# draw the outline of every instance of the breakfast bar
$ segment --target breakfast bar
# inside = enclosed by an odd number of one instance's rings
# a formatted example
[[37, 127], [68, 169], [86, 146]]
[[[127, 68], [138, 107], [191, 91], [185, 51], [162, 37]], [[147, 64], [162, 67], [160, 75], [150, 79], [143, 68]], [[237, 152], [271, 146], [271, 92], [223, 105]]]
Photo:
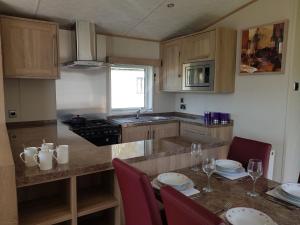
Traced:
[[[8, 130], [16, 169], [16, 180], [18, 199], [19, 223], [28, 225], [47, 224], [92, 224], [92, 219], [100, 217], [109, 224], [121, 224], [120, 195], [111, 162], [113, 158], [119, 158], [151, 175], [191, 166], [190, 147], [192, 142], [196, 140], [185, 137], [172, 137], [155, 140], [148, 140], [97, 147], [71, 131], [63, 124], [59, 122], [40, 125], [10, 126]], [[36, 166], [27, 168], [19, 156], [25, 146], [40, 146], [43, 139], [56, 145], [69, 145], [69, 164], [58, 164], [54, 161], [52, 169], [42, 171]], [[196, 141], [202, 144], [203, 155], [213, 155], [217, 157], [223, 157], [226, 153], [228, 146], [227, 142], [208, 136], [204, 136]]]

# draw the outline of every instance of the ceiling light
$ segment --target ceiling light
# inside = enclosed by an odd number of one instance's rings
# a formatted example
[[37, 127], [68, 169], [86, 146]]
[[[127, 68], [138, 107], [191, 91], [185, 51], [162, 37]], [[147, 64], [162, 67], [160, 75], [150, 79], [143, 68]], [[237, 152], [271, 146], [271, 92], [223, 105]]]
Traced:
[[173, 3], [168, 3], [167, 6], [168, 8], [172, 8], [176, 5]]

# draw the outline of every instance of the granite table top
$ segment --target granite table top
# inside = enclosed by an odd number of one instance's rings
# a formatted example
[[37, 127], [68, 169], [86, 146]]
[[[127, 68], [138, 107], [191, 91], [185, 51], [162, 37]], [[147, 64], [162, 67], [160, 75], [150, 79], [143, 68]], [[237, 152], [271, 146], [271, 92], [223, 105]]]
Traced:
[[[201, 192], [200, 194], [193, 198], [193, 200], [210, 210], [210, 211], [215, 212], [221, 209], [228, 202], [232, 203], [232, 208], [237, 207], [247, 207], [259, 210], [271, 217], [278, 225], [300, 225], [300, 208], [290, 205], [265, 194], [268, 191], [278, 186], [280, 183], [263, 178], [258, 178], [256, 185], [256, 191], [261, 195], [254, 198], [246, 195], [246, 191], [251, 191], [252, 187], [252, 181], [250, 177], [242, 178], [239, 180], [232, 181], [214, 174], [211, 179], [211, 184], [214, 191], [210, 193]], [[177, 170], [177, 172], [187, 175], [194, 182], [197, 189], [202, 190], [203, 187], [207, 185], [207, 175], [201, 172], [195, 172], [188, 168]], [[224, 220], [224, 213], [220, 215]]]
[[[8, 129], [15, 166], [17, 187], [26, 186], [74, 176], [112, 169], [112, 159], [117, 157], [131, 163], [173, 155], [186, 153], [190, 151], [190, 145], [194, 140], [181, 137], [175, 137], [165, 138], [158, 140], [148, 140], [104, 146], [98, 147], [76, 134], [69, 130], [67, 126], [59, 122], [52, 124], [47, 124], [38, 126], [12, 127]], [[47, 142], [51, 142], [56, 145], [63, 144], [69, 145], [69, 163], [60, 165], [53, 162], [53, 169], [45, 171], [41, 171], [37, 166], [33, 167], [26, 167], [19, 157], [19, 155], [23, 150], [24, 146], [40, 146], [44, 137]], [[225, 146], [229, 143], [208, 136], [204, 136], [196, 141], [202, 144], [203, 150]]]

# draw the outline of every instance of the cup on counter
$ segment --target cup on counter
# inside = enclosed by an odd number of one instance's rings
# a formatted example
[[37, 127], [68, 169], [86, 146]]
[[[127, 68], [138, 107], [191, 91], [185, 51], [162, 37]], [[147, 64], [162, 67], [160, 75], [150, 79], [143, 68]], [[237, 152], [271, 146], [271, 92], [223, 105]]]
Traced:
[[44, 150], [51, 151], [49, 150], [54, 150], [54, 143], [43, 143], [41, 147], [42, 152]]
[[51, 152], [43, 150], [42, 150], [35, 154], [34, 154], [33, 158], [36, 163], [39, 166], [40, 170], [47, 170], [52, 169], [53, 165], [53, 154]]
[[220, 113], [220, 123], [224, 125], [225, 124], [229, 124], [230, 122], [230, 114], [228, 113]]
[[[21, 159], [25, 164], [28, 167], [36, 166], [37, 164], [34, 159], [33, 156], [38, 153], [38, 148], [34, 147], [28, 147], [24, 148], [24, 151], [19, 154], [21, 155], [19, 155]], [[23, 157], [24, 154], [24, 159]]]
[[220, 122], [220, 113], [218, 112], [212, 112], [211, 115], [211, 120], [212, 124], [219, 124]]
[[53, 156], [56, 160], [58, 164], [65, 164], [69, 162], [69, 146], [67, 145], [59, 145], [55, 151], [56, 153], [56, 157], [54, 154]]

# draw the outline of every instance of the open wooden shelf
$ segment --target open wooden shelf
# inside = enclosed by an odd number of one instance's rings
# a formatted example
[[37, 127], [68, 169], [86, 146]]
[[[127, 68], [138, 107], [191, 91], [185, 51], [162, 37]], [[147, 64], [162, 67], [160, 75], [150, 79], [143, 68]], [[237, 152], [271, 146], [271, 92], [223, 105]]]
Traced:
[[114, 215], [114, 209], [108, 209], [103, 211], [91, 214], [78, 218], [78, 225], [113, 225], [115, 224]]
[[100, 191], [100, 186], [99, 188], [93, 187], [95, 188], [89, 188], [84, 190], [80, 190], [77, 201], [78, 217], [97, 212], [107, 209], [113, 208], [117, 206], [118, 206], [118, 201], [112, 194]]
[[24, 202], [19, 205], [19, 225], [47, 225], [54, 224], [66, 221], [71, 219], [71, 213], [70, 209], [68, 205], [62, 202], [60, 198], [53, 198], [49, 199], [43, 199]]

